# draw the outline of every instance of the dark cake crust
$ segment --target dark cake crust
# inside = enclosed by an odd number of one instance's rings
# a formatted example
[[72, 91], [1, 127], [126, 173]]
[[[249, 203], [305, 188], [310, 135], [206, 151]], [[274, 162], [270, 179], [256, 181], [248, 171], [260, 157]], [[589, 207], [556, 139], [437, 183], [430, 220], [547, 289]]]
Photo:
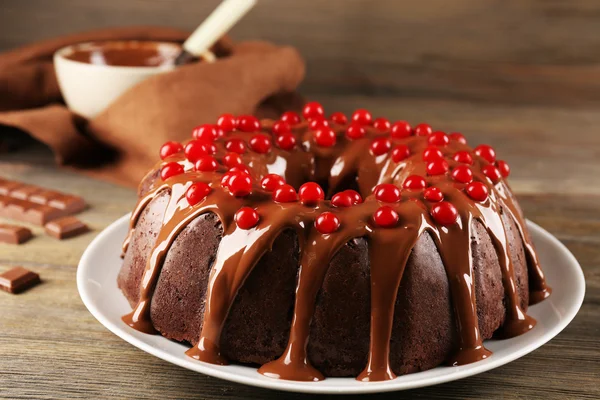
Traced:
[[356, 376], [359, 381], [393, 380], [397, 375], [430, 369], [442, 363], [462, 366], [491, 356], [483, 341], [494, 336], [511, 338], [531, 330], [537, 322], [525, 313], [528, 306], [550, 295], [520, 208], [505, 180], [511, 170], [488, 144], [470, 148], [461, 134], [434, 131], [425, 123], [412, 128], [404, 121], [373, 120], [367, 110], [357, 110], [350, 123], [340, 112], [326, 120], [321, 105], [309, 102], [304, 109], [304, 118], [287, 112], [279, 121], [223, 115], [217, 124], [197, 126], [189, 143], [167, 142], [160, 150], [161, 162], [140, 182], [139, 197], [124, 245], [124, 263], [117, 282], [134, 309], [122, 321], [137, 330], [193, 344], [186, 354], [196, 360], [221, 365], [231, 361], [261, 366], [257, 372], [270, 377], [314, 382], [328, 376]]
[[[365, 238], [355, 238], [343, 246], [331, 260], [325, 280], [319, 293], [308, 345], [310, 363], [327, 376], [356, 376], [363, 370], [368, 358], [370, 313], [370, 279], [368, 245]], [[298, 265], [299, 249], [296, 233], [288, 229], [275, 240], [273, 248], [262, 257], [238, 293], [223, 330], [221, 346], [223, 354], [232, 361], [261, 365], [278, 358], [284, 352], [291, 322]], [[393, 371], [398, 375], [431, 369], [444, 362], [454, 347], [455, 330], [448, 280], [440, 255], [430, 235], [424, 232], [413, 248], [397, 295], [391, 341], [390, 361]], [[173, 243], [166, 258], [152, 299], [151, 316], [154, 327], [167, 338], [196, 345], [202, 325], [207, 282], [223, 231], [217, 215], [207, 213], [197, 218], [180, 233]], [[484, 339], [491, 338], [504, 322], [506, 311], [500, 266], [489, 235], [480, 223], [474, 221], [473, 235], [471, 239], [479, 326]], [[150, 202], [142, 214], [134, 231], [119, 278], [119, 285], [133, 307], [139, 299], [140, 281], [165, 211], [169, 195], [166, 191]], [[521, 238], [513, 220], [504, 212], [501, 218], [508, 236], [521, 307], [526, 311], [529, 297], [526, 261]]]

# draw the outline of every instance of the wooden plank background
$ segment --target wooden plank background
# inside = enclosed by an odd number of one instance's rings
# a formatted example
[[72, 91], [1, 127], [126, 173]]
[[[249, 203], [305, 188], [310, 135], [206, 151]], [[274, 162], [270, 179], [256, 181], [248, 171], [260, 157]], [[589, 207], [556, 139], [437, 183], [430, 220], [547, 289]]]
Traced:
[[[527, 216], [557, 236], [575, 255], [583, 267], [588, 289], [581, 312], [563, 333], [535, 352], [501, 368], [467, 379], [430, 388], [373, 396], [378, 399], [457, 398], [600, 399], [600, 84], [600, 0], [466, 0], [413, 2], [390, 0], [259, 0], [259, 4], [233, 32], [236, 39], [260, 38], [298, 47], [308, 62], [308, 75], [301, 92], [322, 102], [330, 110], [351, 111], [359, 107], [369, 108], [377, 115], [431, 122], [438, 129], [463, 131], [472, 143], [491, 143], [512, 167], [511, 183]], [[79, 299], [75, 283], [76, 266], [83, 250], [100, 230], [133, 208], [135, 192], [54, 167], [49, 151], [36, 145], [18, 153], [0, 155], [0, 175], [83, 195], [91, 207], [80, 216], [94, 229], [91, 233], [67, 241], [56, 241], [35, 228], [36, 238], [21, 247], [0, 245], [0, 273], [14, 265], [23, 265], [40, 273], [45, 283], [16, 297], [0, 292], [0, 399], [42, 398], [281, 399], [304, 399], [310, 396], [282, 393], [233, 384], [176, 367], [132, 347], [108, 331], [89, 314]], [[217, 4], [219, 0], [0, 0], [0, 52], [44, 38], [94, 28], [140, 24], [160, 24], [191, 29]]]
[[[308, 61], [308, 74], [304, 87], [305, 92], [316, 95], [336, 93], [343, 94], [359, 93], [374, 96], [398, 96], [414, 98], [446, 98], [509, 103], [532, 103], [564, 105], [600, 104], [600, 2], [596, 0], [438, 0], [416, 1], [380, 0], [259, 0], [259, 4], [233, 31], [234, 37], [240, 39], [260, 38], [298, 47]], [[193, 29], [220, 0], [51, 0], [3, 0], [0, 5], [0, 50], [11, 48], [40, 39], [94, 28], [138, 24], [158, 24]]]

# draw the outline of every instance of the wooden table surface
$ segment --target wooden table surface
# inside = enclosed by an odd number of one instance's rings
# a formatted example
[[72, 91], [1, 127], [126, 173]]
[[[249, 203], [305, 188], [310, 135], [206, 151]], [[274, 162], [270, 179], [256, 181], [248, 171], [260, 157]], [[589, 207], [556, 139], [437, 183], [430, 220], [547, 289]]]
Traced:
[[[488, 143], [494, 145], [502, 158], [507, 159], [513, 170], [510, 180], [528, 217], [554, 234], [572, 251], [583, 267], [587, 285], [585, 301], [577, 317], [563, 332], [543, 347], [516, 361], [492, 371], [459, 381], [427, 388], [379, 395], [372, 398], [555, 398], [600, 399], [600, 161], [600, 115], [595, 108], [544, 106], [478, 104], [458, 101], [406, 100], [352, 96], [342, 98], [321, 96], [320, 100], [327, 106], [349, 112], [362, 105], [372, 109], [375, 114], [418, 121], [426, 120], [442, 130], [462, 130], [472, 143]], [[157, 398], [161, 399], [228, 398], [302, 399], [308, 396], [259, 389], [231, 383], [185, 370], [140, 351], [112, 334], [91, 316], [80, 300], [75, 283], [76, 266], [83, 251], [95, 235], [117, 218], [130, 211], [135, 202], [134, 190], [115, 186], [56, 168], [47, 150], [33, 147], [24, 152], [0, 155], [0, 175], [85, 196], [91, 207], [80, 216], [94, 229], [91, 233], [70, 240], [58, 241], [43, 235], [39, 228], [34, 229], [37, 237], [23, 246], [0, 245], [0, 272], [18, 264], [41, 273], [44, 283], [20, 295], [0, 294], [0, 398]]]

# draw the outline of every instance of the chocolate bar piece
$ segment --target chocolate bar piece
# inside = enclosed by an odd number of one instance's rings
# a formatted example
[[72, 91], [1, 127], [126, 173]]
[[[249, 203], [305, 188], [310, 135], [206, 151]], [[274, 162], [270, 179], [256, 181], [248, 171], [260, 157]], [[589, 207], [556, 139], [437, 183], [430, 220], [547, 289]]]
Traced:
[[53, 196], [47, 203], [48, 206], [60, 209], [64, 211], [68, 214], [75, 214], [80, 212], [84, 210], [86, 206], [85, 202], [82, 198], [78, 196], [58, 194], [57, 196]]
[[80, 212], [85, 209], [86, 204], [82, 197], [62, 193], [57, 191], [48, 190], [37, 186], [15, 181], [9, 181], [0, 178], [0, 216], [38, 225], [44, 225], [54, 219]]
[[0, 289], [10, 293], [17, 294], [41, 282], [38, 274], [21, 267], [16, 267], [0, 275]]
[[0, 195], [0, 216], [3, 217], [13, 219], [38, 225], [44, 225], [54, 219], [58, 218], [67, 214], [67, 211], [43, 205], [36, 204], [26, 200], [22, 200]]
[[51, 190], [42, 189], [42, 190], [37, 192], [30, 195], [28, 199], [30, 201], [38, 204], [47, 205], [49, 201], [55, 198], [55, 197], [59, 197], [61, 195], [59, 193]]
[[61, 240], [64, 239], [80, 235], [89, 231], [89, 229], [86, 224], [85, 224], [75, 217], [71, 216], [67, 216], [52, 221], [45, 225], [45, 230], [48, 235], [56, 238]]
[[23, 200], [28, 200], [30, 196], [42, 190], [40, 187], [24, 185], [12, 190], [8, 193], [6, 194], [11, 197]]
[[0, 179], [0, 195], [27, 201], [38, 204], [50, 206], [64, 211], [63, 215], [69, 215], [81, 212], [85, 209], [86, 205], [84, 199], [78, 196], [71, 195], [48, 189], [15, 181], [11, 181]]
[[4, 181], [0, 181], [0, 195], [5, 195], [5, 196], [9, 195], [10, 192], [15, 190], [23, 186], [24, 186], [24, 184], [20, 182], [10, 181], [6, 181], [2, 180]]
[[0, 243], [13, 244], [21, 244], [33, 237], [31, 230], [25, 227], [14, 225], [4, 224], [0, 224]]

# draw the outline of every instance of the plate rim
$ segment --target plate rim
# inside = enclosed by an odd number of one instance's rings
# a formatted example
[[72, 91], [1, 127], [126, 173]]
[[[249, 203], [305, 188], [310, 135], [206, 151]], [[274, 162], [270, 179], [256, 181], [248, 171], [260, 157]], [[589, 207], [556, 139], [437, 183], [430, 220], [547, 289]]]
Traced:
[[129, 220], [130, 212], [110, 224], [96, 236], [84, 251], [77, 268], [77, 286], [80, 297], [88, 310], [102, 325], [118, 337], [141, 350], [165, 361], [193, 371], [224, 380], [251, 386], [290, 392], [321, 394], [363, 394], [405, 390], [441, 384], [479, 374], [509, 363], [533, 351], [542, 346], [565, 329], [578, 313], [584, 300], [586, 287], [584, 273], [577, 259], [561, 241], [537, 224], [527, 219], [528, 228], [548, 241], [565, 255], [570, 260], [569, 269], [576, 277], [578, 289], [572, 302], [577, 306], [570, 308], [563, 318], [556, 324], [551, 326], [543, 336], [499, 359], [490, 358], [486, 361], [470, 364], [469, 368], [453, 367], [456, 371], [441, 376], [435, 375], [413, 381], [402, 381], [394, 380], [379, 382], [358, 382], [353, 378], [329, 378], [325, 381], [338, 380], [352, 380], [355, 385], [346, 387], [323, 386], [316, 382], [303, 382], [273, 379], [259, 375], [255, 378], [220, 369], [195, 360], [193, 365], [145, 342], [128, 333], [125, 329], [114, 324], [99, 310], [86, 289], [86, 265], [92, 265], [91, 259], [95, 248], [115, 231], [122, 229], [121, 225]]

